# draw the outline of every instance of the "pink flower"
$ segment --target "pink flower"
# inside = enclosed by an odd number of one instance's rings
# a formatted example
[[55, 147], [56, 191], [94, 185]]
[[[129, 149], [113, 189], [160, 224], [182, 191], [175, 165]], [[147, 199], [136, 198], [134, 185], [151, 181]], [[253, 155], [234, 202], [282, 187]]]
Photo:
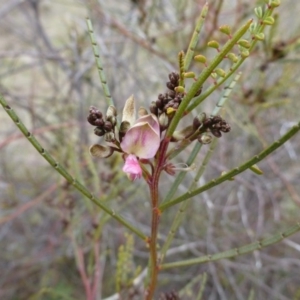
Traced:
[[[145, 159], [149, 159], [154, 157], [159, 147], [160, 143], [160, 130], [159, 123], [157, 117], [153, 114], [149, 114], [139, 118], [128, 130], [123, 138], [121, 143], [121, 147], [124, 153], [129, 154], [125, 160], [125, 164], [122, 170], [127, 173], [129, 179], [134, 180], [142, 177], [142, 170], [138, 162], [138, 158]], [[123, 120], [128, 122], [133, 123], [133, 119], [132, 115], [134, 115], [135, 111], [133, 100], [133, 97], [129, 98], [125, 105], [124, 110], [127, 114], [123, 113]], [[128, 114], [128, 107], [130, 107], [131, 113]], [[128, 115], [127, 119], [124, 119], [124, 115]]]
[[131, 181], [133, 181], [137, 179], [140, 179], [142, 175], [142, 170], [140, 166], [136, 156], [131, 154], [129, 154], [126, 159], [122, 170], [126, 173], [127, 173], [128, 177]]
[[[157, 117], [153, 114], [145, 114], [137, 120], [135, 116], [136, 112], [134, 99], [133, 95], [127, 99], [124, 107], [122, 121], [119, 130], [119, 135], [114, 132], [107, 132], [105, 137], [108, 145], [106, 146], [95, 144], [90, 147], [91, 156], [104, 158], [110, 156], [115, 150], [124, 152], [125, 162], [122, 170], [127, 174], [129, 179], [133, 181], [142, 177], [142, 169], [139, 162], [139, 159], [149, 159], [154, 157], [157, 152], [160, 145], [160, 126]], [[116, 113], [115, 112], [109, 116], [116, 118]], [[109, 111], [112, 111], [111, 106]], [[119, 145], [119, 138], [121, 142]]]

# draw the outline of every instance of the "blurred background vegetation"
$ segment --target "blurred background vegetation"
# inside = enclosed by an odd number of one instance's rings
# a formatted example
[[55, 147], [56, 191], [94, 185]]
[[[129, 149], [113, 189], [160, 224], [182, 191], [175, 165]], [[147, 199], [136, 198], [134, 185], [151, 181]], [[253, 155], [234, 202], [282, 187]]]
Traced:
[[[45, 148], [78, 179], [94, 193], [148, 235], [150, 228], [149, 200], [145, 191], [148, 187], [142, 181], [131, 183], [121, 171], [122, 159], [116, 154], [105, 160], [92, 160], [88, 152], [89, 146], [98, 141], [86, 119], [90, 104], [106, 111], [106, 106], [86, 26], [86, 16], [91, 18], [103, 58], [108, 83], [119, 112], [127, 98], [133, 93], [140, 106], [148, 107], [158, 94], [166, 91], [167, 76], [172, 71], [177, 71], [177, 55], [180, 50], [186, 50], [196, 20], [206, 0], [126, 0], [122, 1], [28, 0], [0, 0], [0, 91]], [[87, 277], [96, 274], [98, 300], [115, 293], [117, 287], [129, 285], [138, 266], [146, 267], [148, 253], [144, 242], [135, 237], [132, 261], [128, 258], [132, 272], [124, 282], [115, 280], [119, 247], [125, 243], [133, 248], [132, 242], [121, 225], [112, 220], [65, 182], [43, 159], [21, 134], [4, 111], [0, 110], [0, 299], [85, 299], [83, 273], [79, 271], [84, 260]], [[300, 203], [300, 139], [299, 134], [258, 165], [265, 175], [258, 176], [248, 171], [225, 183], [192, 199], [185, 219], [173, 243], [170, 261], [195, 257], [208, 253], [214, 253], [240, 246], [281, 231], [299, 221]], [[225, 116], [233, 130], [220, 141], [200, 185], [239, 165], [277, 139], [300, 119], [299, 91], [300, 77], [299, 61], [300, 2], [292, 0], [285, 0], [277, 10], [277, 24], [266, 31], [267, 40], [259, 45], [242, 67], [243, 74], [230, 97]], [[300, 299], [300, 233], [261, 251], [231, 259], [162, 272], [159, 277], [159, 294], [168, 291], [180, 291], [196, 277], [206, 272], [208, 276], [202, 299]], [[211, 57], [215, 52], [204, 47], [209, 39], [226, 42], [226, 36], [217, 31], [220, 25], [228, 24], [235, 30], [246, 20], [254, 17], [253, 8], [264, 1], [230, 0], [209, 1], [210, 8], [197, 52]], [[160, 227], [160, 241], [164, 240], [176, 211], [175, 207], [164, 213]], [[222, 92], [223, 86], [198, 109], [210, 114]], [[180, 294], [182, 299], [193, 299], [202, 281], [200, 276], [198, 281]], [[162, 196], [166, 194], [175, 177], [164, 175], [161, 184]], [[186, 191], [194, 174], [190, 172], [180, 187], [178, 195]], [[184, 163], [191, 149], [188, 149], [175, 160]], [[197, 160], [199, 166], [208, 148], [204, 146]], [[123, 299], [143, 299], [135, 290], [136, 296], [123, 296]], [[199, 73], [202, 67], [194, 63], [191, 69]]]

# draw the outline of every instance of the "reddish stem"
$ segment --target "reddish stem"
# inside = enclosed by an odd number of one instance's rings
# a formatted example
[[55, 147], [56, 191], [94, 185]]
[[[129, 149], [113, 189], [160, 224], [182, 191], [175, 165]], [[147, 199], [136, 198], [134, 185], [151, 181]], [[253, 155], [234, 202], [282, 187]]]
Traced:
[[157, 162], [154, 168], [153, 174], [150, 183], [149, 181], [150, 195], [151, 193], [152, 212], [151, 235], [149, 244], [150, 250], [150, 258], [151, 262], [150, 271], [151, 273], [150, 278], [150, 282], [148, 287], [146, 296], [145, 300], [149, 300], [153, 299], [154, 294], [157, 282], [157, 278], [159, 270], [159, 266], [157, 258], [157, 242], [158, 228], [160, 216], [160, 213], [158, 209], [159, 200], [158, 195], [159, 178], [164, 166], [166, 158], [166, 154], [168, 146], [170, 139], [165, 138], [162, 142], [158, 153]]

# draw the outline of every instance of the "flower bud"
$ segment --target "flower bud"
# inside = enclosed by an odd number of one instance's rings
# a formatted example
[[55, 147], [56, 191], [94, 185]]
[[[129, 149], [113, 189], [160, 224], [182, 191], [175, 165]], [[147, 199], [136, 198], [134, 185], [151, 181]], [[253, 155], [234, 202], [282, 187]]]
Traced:
[[239, 45], [244, 48], [249, 49], [251, 46], [250, 42], [247, 40], [243, 39], [238, 41], [238, 45]]
[[261, 32], [261, 33], [256, 34], [255, 37], [256, 40], [263, 41], [265, 37], [264, 33]]
[[257, 7], [255, 7], [254, 10], [255, 13], [258, 18], [261, 19], [263, 16], [263, 11], [261, 6]]
[[255, 164], [250, 167], [249, 168], [250, 170], [258, 175], [263, 175], [263, 171]]
[[121, 122], [121, 123], [119, 131], [122, 137], [123, 136], [124, 136], [127, 131], [130, 127], [130, 123], [128, 121], [125, 121]]
[[266, 17], [263, 21], [262, 20], [263, 24], [268, 25], [273, 25], [274, 23], [275, 22], [273, 17], [271, 16]]
[[181, 130], [178, 130], [174, 131], [173, 135], [172, 136], [172, 141], [179, 141], [185, 139], [186, 139], [194, 133], [194, 129], [193, 126], [187, 126], [187, 127]]
[[249, 28], [250, 33], [254, 34], [256, 30], [257, 24], [254, 22], [252, 22]]
[[168, 89], [173, 90], [175, 89], [175, 85], [173, 83], [169, 82], [167, 82], [166, 85]]
[[219, 27], [220, 32], [221, 32], [229, 36], [231, 35], [231, 29], [229, 25], [223, 25]]
[[229, 59], [234, 63], [236, 63], [238, 60], [237, 54], [236, 56], [234, 53], [228, 53], [227, 58], [228, 56], [228, 60]]
[[195, 117], [193, 120], [193, 129], [196, 130], [200, 127], [201, 123], [198, 117]]
[[214, 70], [211, 74], [211, 77], [214, 79], [218, 78], [217, 77], [217, 75], [215, 71]]
[[219, 49], [219, 43], [217, 41], [213, 40], [211, 42], [210, 40], [207, 44], [207, 46], [212, 48]]
[[106, 134], [105, 132], [104, 138], [106, 142], [114, 142], [115, 140], [115, 134], [112, 132], [107, 132]]
[[122, 121], [126, 121], [130, 123], [132, 125], [134, 124], [135, 120], [136, 111], [135, 106], [135, 101], [133, 95], [126, 100], [123, 111], [122, 120]]
[[99, 127], [96, 127], [94, 130], [95, 135], [99, 136], [103, 136], [105, 133], [104, 129]]
[[138, 116], [141, 117], [149, 114], [146, 108], [142, 107], [140, 107], [138, 111]]
[[89, 150], [91, 155], [95, 157], [102, 158], [106, 158], [110, 156], [111, 156], [114, 151], [112, 147], [95, 144], [96, 145], [92, 145]]
[[184, 93], [185, 91], [184, 87], [182, 86], [177, 86], [177, 88], [176, 86], [174, 90], [178, 93]]
[[270, 6], [273, 8], [280, 6], [281, 3], [280, 0], [271, 0]]
[[219, 76], [224, 78], [226, 76], [226, 72], [222, 69], [221, 68], [217, 68], [216, 70], [215, 68], [215, 73]]
[[117, 112], [115, 107], [111, 105], [110, 105], [107, 110], [106, 115], [107, 118], [111, 117], [115, 117], [117, 116]]
[[104, 126], [103, 126], [105, 130], [106, 132], [107, 130], [107, 132], [112, 130], [113, 128], [113, 124], [109, 121], [105, 121]]
[[158, 108], [155, 101], [152, 101], [150, 105], [150, 112], [154, 114], [154, 115], [158, 115]]
[[169, 115], [175, 112], [177, 112], [175, 111], [177, 110], [172, 107], [168, 107], [166, 111], [166, 114]]
[[167, 115], [165, 114], [167, 113], [162, 113], [159, 117], [159, 123], [162, 128], [167, 128], [169, 121], [169, 119]]
[[208, 134], [205, 133], [203, 134], [198, 137], [198, 141], [202, 144], [207, 144], [211, 143], [212, 139], [212, 138], [213, 137]]
[[241, 52], [241, 56], [244, 58], [248, 57], [250, 54], [248, 50], [244, 50], [242, 51]]
[[184, 77], [187, 78], [195, 78], [195, 73], [193, 72], [186, 72], [185, 74], [184, 72]]
[[205, 56], [201, 55], [196, 55], [194, 58], [195, 61], [205, 64], [207, 60]]

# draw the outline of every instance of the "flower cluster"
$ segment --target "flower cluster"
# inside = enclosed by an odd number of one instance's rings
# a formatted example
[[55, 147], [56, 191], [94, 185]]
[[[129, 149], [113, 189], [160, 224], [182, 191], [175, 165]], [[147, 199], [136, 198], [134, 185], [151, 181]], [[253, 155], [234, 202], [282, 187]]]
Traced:
[[[183, 90], [177, 89], [179, 82], [179, 74], [172, 72], [169, 76], [169, 80], [166, 85], [170, 91], [163, 94], [159, 94], [157, 100], [152, 102], [150, 106], [150, 114], [145, 108], [140, 108], [138, 114], [140, 118], [136, 119], [136, 109], [133, 95], [126, 102], [123, 111], [121, 123], [117, 125], [117, 112], [114, 106], [109, 106], [105, 115], [94, 107], [91, 106], [87, 120], [91, 125], [95, 126], [94, 133], [98, 136], [104, 137], [107, 145], [102, 145], [96, 144], [90, 147], [90, 152], [93, 156], [103, 158], [111, 156], [114, 151], [121, 152], [125, 161], [123, 170], [128, 176], [130, 180], [135, 180], [141, 178], [143, 173], [143, 168], [142, 163], [147, 163], [151, 164], [150, 159], [154, 158], [159, 149], [164, 130], [167, 129], [172, 119], [184, 96]], [[185, 141], [190, 142], [197, 140], [203, 144], [208, 144], [211, 140], [210, 133], [216, 137], [220, 138], [223, 132], [229, 132], [230, 128], [229, 124], [219, 116], [206, 117], [205, 112], [201, 119], [196, 117], [191, 125], [181, 130], [174, 131], [171, 142]], [[171, 164], [166, 162], [164, 170], [169, 174], [173, 174]]]
[[[88, 120], [92, 125], [97, 126], [95, 130], [95, 134], [99, 135], [98, 132], [105, 136], [105, 140], [108, 142], [106, 146], [96, 144], [90, 147], [90, 152], [93, 156], [102, 158], [109, 157], [114, 151], [118, 151], [124, 153], [125, 165], [124, 163], [123, 171], [128, 174], [129, 179], [133, 180], [141, 178], [142, 174], [142, 169], [139, 162], [140, 158], [146, 160], [154, 157], [160, 145], [160, 128], [157, 117], [153, 114], [146, 114], [142, 115], [136, 120], [135, 114], [136, 113], [134, 97], [132, 95], [126, 102], [124, 107], [122, 119], [118, 132], [115, 119], [116, 115], [115, 110], [110, 107], [103, 123], [103, 115], [93, 107], [90, 110]], [[107, 132], [104, 126], [109, 121], [112, 125]], [[146, 111], [142, 110], [142, 114]]]

